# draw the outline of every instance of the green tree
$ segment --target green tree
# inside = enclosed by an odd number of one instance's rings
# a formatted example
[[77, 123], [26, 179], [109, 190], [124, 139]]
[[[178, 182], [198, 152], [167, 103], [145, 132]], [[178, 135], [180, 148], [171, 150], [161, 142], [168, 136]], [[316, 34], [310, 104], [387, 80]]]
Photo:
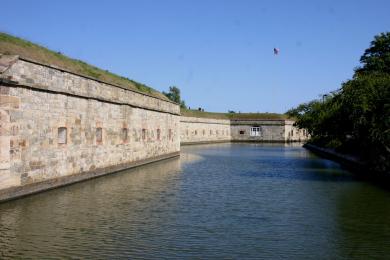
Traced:
[[341, 140], [344, 139], [344, 133], [340, 131], [340, 127], [345, 124], [343, 118], [340, 114], [341, 113], [339, 99], [340, 94], [336, 92], [327, 95], [321, 100], [314, 100], [307, 103], [300, 104], [299, 106], [286, 112], [288, 116], [296, 119], [296, 126], [302, 129], [306, 129], [311, 136], [318, 142], [325, 143], [333, 139], [332, 146], [340, 145]]
[[340, 106], [343, 111], [343, 119], [349, 124], [341, 130], [345, 133], [347, 128], [351, 137], [350, 146], [360, 151], [361, 155], [371, 162], [374, 168], [380, 171], [384, 171], [386, 169], [390, 170], [390, 74], [369, 74], [358, 77], [343, 84], [340, 102]]
[[179, 88], [175, 86], [171, 86], [170, 88], [169, 86], [169, 92], [164, 92], [162, 93], [172, 101], [178, 103], [182, 108], [186, 108], [186, 105], [184, 100], [181, 100], [180, 91], [180, 89]]
[[300, 128], [306, 128], [311, 135], [311, 142], [321, 146], [335, 148], [343, 152], [359, 155], [368, 162], [371, 168], [380, 172], [390, 172], [390, 33], [383, 33], [376, 36], [360, 59], [362, 66], [356, 69], [354, 77], [343, 84], [339, 90], [329, 94], [321, 100], [315, 100], [300, 105], [286, 112], [290, 116], [296, 118], [296, 125]]
[[382, 33], [376, 36], [368, 49], [366, 49], [360, 60], [363, 66], [358, 68], [354, 71], [356, 72], [355, 77], [363, 74], [372, 73], [385, 73], [390, 74], [390, 32], [385, 32], [387, 33]]

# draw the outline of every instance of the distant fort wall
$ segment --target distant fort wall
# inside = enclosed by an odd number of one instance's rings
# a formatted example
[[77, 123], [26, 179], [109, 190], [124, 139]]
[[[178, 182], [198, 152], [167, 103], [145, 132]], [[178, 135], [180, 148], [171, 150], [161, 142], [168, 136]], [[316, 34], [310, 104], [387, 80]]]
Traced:
[[293, 142], [304, 141], [308, 139], [308, 136], [305, 130], [301, 130], [297, 128], [293, 125], [295, 121], [283, 119], [253, 119], [249, 120], [231, 120], [231, 133], [233, 141], [268, 142]]
[[256, 119], [234, 120], [216, 119], [189, 117], [182, 117], [180, 119], [180, 140], [181, 144], [199, 144], [204, 143], [227, 142], [293, 142], [304, 141], [308, 139], [308, 136], [305, 130], [300, 130], [293, 125], [294, 121], [283, 119]]
[[227, 142], [231, 141], [231, 129], [230, 120], [189, 117], [183, 117], [183, 115], [180, 119], [180, 140], [181, 144], [191, 144], [206, 143], [223, 142]]

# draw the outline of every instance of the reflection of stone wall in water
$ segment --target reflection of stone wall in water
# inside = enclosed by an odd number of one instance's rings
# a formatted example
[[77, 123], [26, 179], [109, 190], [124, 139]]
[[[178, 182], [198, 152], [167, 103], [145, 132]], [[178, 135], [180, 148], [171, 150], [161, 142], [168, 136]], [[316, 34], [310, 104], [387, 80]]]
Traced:
[[[57, 245], [67, 243], [66, 248], [73, 249], [79, 246], [79, 238], [64, 240], [64, 236], [58, 236], [56, 228], [40, 228], [28, 222], [24, 225], [19, 222], [23, 219], [39, 219], [48, 226], [63, 227], [64, 224], [77, 225], [78, 230], [91, 230], [97, 227], [95, 223], [99, 223], [102, 217], [109, 216], [111, 220], [120, 217], [124, 209], [128, 210], [128, 217], [133, 221], [139, 223], [149, 217], [151, 212], [161, 206], [161, 197], [164, 197], [165, 205], [174, 205], [176, 196], [166, 196], [169, 191], [174, 190], [181, 173], [179, 156], [170, 159], [127, 170], [107, 178], [97, 178], [81, 184], [68, 187], [67, 192], [53, 193], [48, 196], [41, 196], [31, 197], [28, 203], [24, 204], [23, 210], [9, 210], [6, 215], [0, 215], [0, 227], [12, 227], [11, 229], [0, 228], [2, 238], [14, 238], [16, 233], [20, 238], [31, 237], [35, 235], [50, 237], [50, 242]], [[13, 244], [1, 249], [1, 254], [10, 255], [17, 250]], [[146, 203], [152, 206], [154, 202], [155, 207], [149, 207], [150, 210], [133, 211], [138, 205]], [[95, 240], [105, 241], [105, 232], [98, 232], [92, 235]], [[85, 243], [83, 251], [88, 252], [88, 246], [96, 248], [96, 244]], [[108, 207], [101, 207], [102, 202], [107, 203]], [[27, 243], [31, 246], [31, 241], [23, 240]], [[2, 204], [3, 208], [7, 208], [7, 204]], [[93, 214], [84, 214], [84, 212], [93, 212]], [[35, 208], [39, 203], [39, 211]], [[52, 222], [55, 214], [55, 224]], [[4, 241], [1, 241], [0, 245], [4, 245]], [[128, 222], [124, 220], [123, 224]]]
[[197, 154], [181, 152], [180, 157], [180, 162], [188, 164], [189, 163], [193, 163], [198, 162], [204, 159], [205, 158]]
[[[127, 90], [47, 66], [24, 60], [14, 59], [0, 76], [0, 115], [1, 119], [0, 138], [0, 200], [9, 198], [96, 176], [142, 163], [178, 155], [180, 148], [178, 128], [179, 122], [179, 108], [177, 104], [136, 92]], [[24, 191], [16, 187], [25, 187]]]

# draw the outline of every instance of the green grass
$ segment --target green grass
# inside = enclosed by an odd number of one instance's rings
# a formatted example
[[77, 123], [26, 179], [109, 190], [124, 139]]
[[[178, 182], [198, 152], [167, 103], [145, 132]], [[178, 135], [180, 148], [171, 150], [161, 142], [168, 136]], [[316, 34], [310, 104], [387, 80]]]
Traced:
[[30, 59], [46, 64], [55, 66], [69, 71], [109, 83], [123, 87], [127, 89], [139, 91], [162, 99], [167, 100], [166, 96], [150, 87], [127, 78], [115, 74], [106, 70], [101, 69], [80, 60], [70, 58], [58, 52], [53, 51], [39, 45], [17, 37], [4, 33], [0, 33], [0, 54], [17, 55], [23, 58]]
[[239, 119], [275, 119], [289, 119], [288, 115], [283, 114], [271, 113], [222, 113], [208, 112], [204, 112], [196, 110], [191, 110], [181, 108], [181, 114], [182, 116], [193, 117], [205, 118], [222, 119], [232, 119], [230, 120]]

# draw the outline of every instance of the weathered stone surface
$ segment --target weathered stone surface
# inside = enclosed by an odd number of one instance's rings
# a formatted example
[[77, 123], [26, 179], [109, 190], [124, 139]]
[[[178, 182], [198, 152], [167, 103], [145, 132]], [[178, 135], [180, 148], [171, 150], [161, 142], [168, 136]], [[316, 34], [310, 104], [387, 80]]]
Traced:
[[[290, 120], [263, 120], [259, 119], [249, 120], [231, 120], [211, 119], [188, 117], [180, 117], [180, 140], [182, 144], [229, 141], [251, 141], [278, 142], [305, 141], [308, 137], [305, 131], [297, 129], [293, 125], [294, 122]], [[251, 136], [251, 127], [260, 127], [260, 134], [257, 136]]]
[[9, 170], [4, 170], [0, 169], [0, 191], [9, 187], [13, 187], [20, 186], [21, 180], [20, 176]]
[[111, 102], [116, 102], [126, 104], [133, 106], [176, 114], [180, 114], [180, 108], [176, 104], [154, 97], [149, 96], [141, 93], [124, 89], [73, 74], [51, 67], [34, 63], [24, 60], [18, 59], [0, 76], [3, 78], [7, 78], [11, 77], [13, 81], [40, 89], [53, 91], [61, 93], [65, 93], [103, 100]]
[[17, 61], [19, 57], [15, 55], [6, 55], [0, 54], [0, 73], [2, 73], [4, 72]]
[[0, 107], [5, 108], [15, 108], [15, 109], [19, 108], [20, 100], [20, 98], [6, 95], [0, 95]]
[[214, 119], [203, 118], [187, 117], [180, 117], [180, 141], [182, 144], [191, 143], [218, 142], [225, 141], [230, 141], [231, 137], [230, 120]]
[[[23, 101], [20, 108], [10, 111], [9, 120], [12, 124], [13, 131], [0, 129], [2, 133], [14, 136], [12, 140], [7, 136], [1, 135], [0, 140], [1, 144], [0, 161], [2, 168], [22, 169], [19, 173], [22, 185], [67, 175], [77, 174], [88, 169], [103, 168], [122, 163], [128, 163], [179, 151], [180, 147], [178, 132], [179, 116], [170, 114], [130, 107], [123, 109], [123, 105], [113, 104], [53, 93], [46, 93], [29, 89], [11, 87], [10, 92], [14, 97], [18, 97]], [[67, 129], [66, 143], [59, 143], [58, 129], [63, 127]], [[124, 125], [129, 133], [125, 141], [122, 136]], [[140, 138], [142, 129], [145, 129], [145, 138]], [[155, 133], [159, 128], [160, 134], [158, 141]], [[101, 131], [101, 136], [97, 136], [97, 130]], [[4, 120], [1, 125], [8, 125]], [[168, 137], [171, 130], [171, 138]]]
[[[232, 140], [237, 141], [254, 141], [277, 142], [281, 142], [302, 141], [306, 140], [308, 137], [303, 130], [300, 130], [293, 126], [294, 121], [288, 120], [263, 120], [259, 119], [257, 120], [231, 120], [231, 126]], [[253, 127], [260, 127], [260, 136], [250, 136], [252, 126]]]
[[[179, 106], [163, 100], [102, 83], [29, 62], [17, 60], [0, 77], [5, 78], [11, 77], [18, 83], [7, 82], [0, 85], [0, 190], [20, 186], [28, 185], [58, 178], [80, 174], [91, 170], [110, 169], [117, 165], [124, 165], [176, 153], [180, 150], [179, 135]], [[123, 135], [124, 127], [127, 131], [126, 140]]]

